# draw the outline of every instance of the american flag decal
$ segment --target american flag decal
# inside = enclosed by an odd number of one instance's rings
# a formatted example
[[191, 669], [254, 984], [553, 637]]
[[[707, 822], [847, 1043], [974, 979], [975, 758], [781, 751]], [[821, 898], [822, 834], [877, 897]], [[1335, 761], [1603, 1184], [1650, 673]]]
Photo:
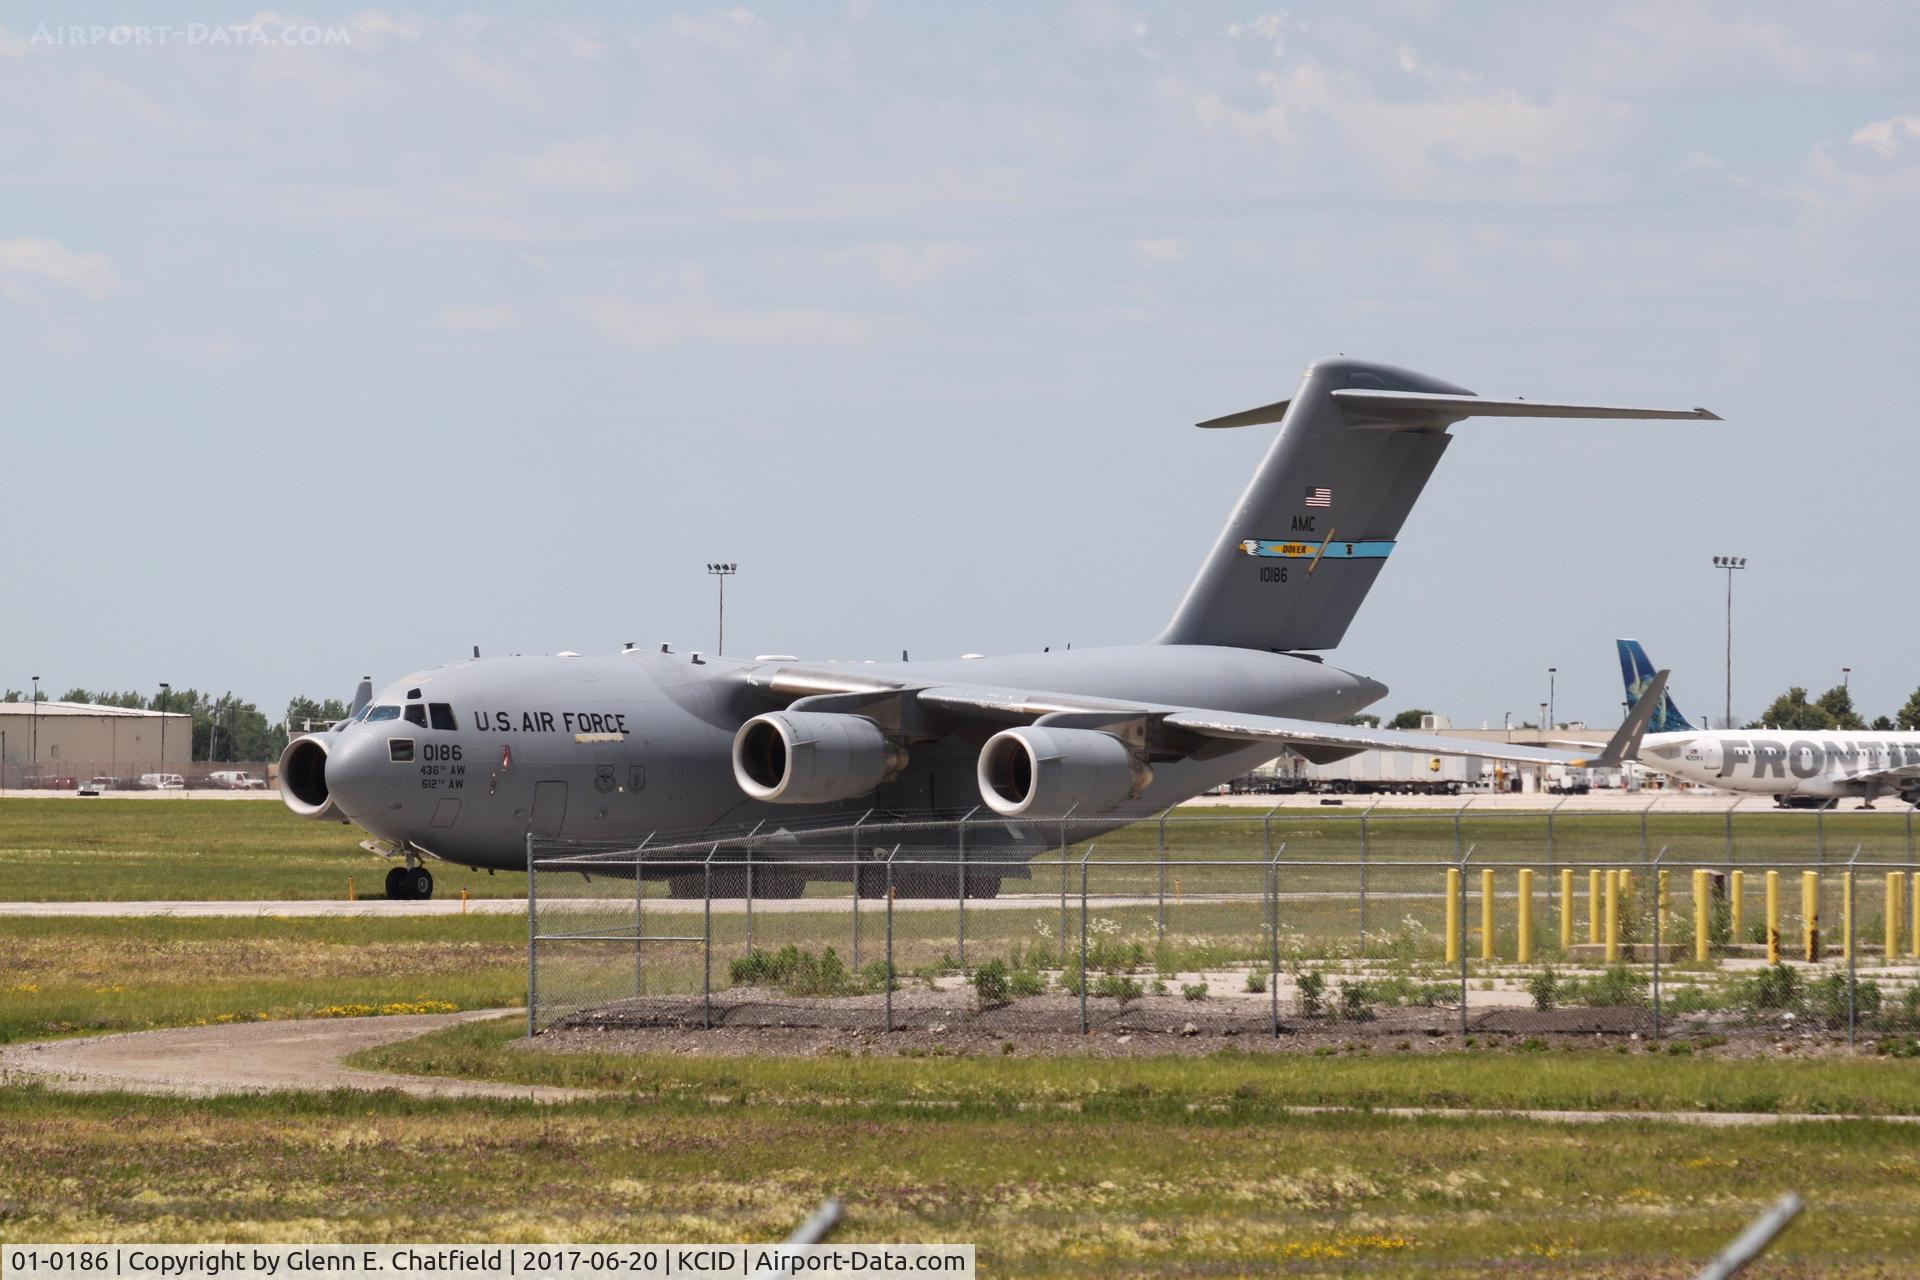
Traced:
[[1334, 492], [1329, 487], [1307, 487], [1305, 494], [1304, 503], [1308, 507], [1331, 508]]

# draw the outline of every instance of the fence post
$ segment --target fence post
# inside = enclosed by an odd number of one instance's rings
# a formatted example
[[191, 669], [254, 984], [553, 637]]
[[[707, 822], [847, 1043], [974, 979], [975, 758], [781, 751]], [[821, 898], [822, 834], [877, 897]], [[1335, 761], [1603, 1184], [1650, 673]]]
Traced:
[[644, 883], [642, 875], [645, 840], [634, 851], [633, 871], [635, 887], [634, 898], [635, 922], [634, 926], [635, 938], [635, 998], [644, 996], [644, 981], [643, 958], [644, 944], [643, 887]]
[[885, 870], [885, 927], [886, 931], [885, 982], [885, 1018], [884, 1029], [890, 1033], [894, 1030], [893, 1013], [893, 991], [895, 978], [894, 955], [894, 880], [893, 853], [888, 854]]
[[1736, 797], [1727, 808], [1724, 815], [1725, 858], [1730, 884], [1736, 853], [1733, 828], [1733, 817], [1734, 811], [1742, 801], [1742, 797]]
[[958, 924], [958, 957], [961, 973], [965, 973], [967, 969], [966, 954], [966, 905], [968, 889], [968, 869], [966, 835], [966, 824], [980, 807], [976, 805], [960, 819], [958, 838], [959, 861], [957, 910]]
[[1911, 806], [1907, 810], [1905, 816], [1905, 837], [1904, 844], [1906, 860], [1910, 863], [1914, 860], [1913, 826], [1914, 810]]
[[1089, 1032], [1089, 1024], [1087, 1007], [1088, 993], [1088, 861], [1095, 846], [1090, 846], [1080, 861], [1080, 943], [1079, 966], [1079, 996], [1081, 1028], [1083, 1036]]
[[[1468, 1025], [1468, 964], [1464, 936], [1457, 942], [1459, 974], [1459, 1014], [1460, 1034], [1463, 1042], [1467, 1035]], [[1470, 848], [1461, 855], [1455, 882], [1456, 892], [1455, 911], [1463, 933], [1465, 925], [1465, 870], [1474, 850]], [[1458, 818], [1456, 813], [1456, 832]]]
[[1066, 948], [1068, 944], [1068, 911], [1069, 869], [1066, 857], [1068, 851], [1067, 834], [1067, 825], [1077, 806], [1077, 801], [1060, 820], [1060, 893], [1059, 906], [1060, 916], [1059, 949], [1062, 969], [1064, 973], [1066, 962]]
[[538, 993], [537, 984], [537, 951], [538, 945], [536, 868], [533, 837], [530, 833], [526, 839], [527, 875], [528, 955], [527, 1033], [530, 1037], [536, 1033]]
[[1263, 853], [1270, 859], [1273, 855], [1271, 835], [1271, 820], [1280, 806], [1276, 805], [1269, 809], [1262, 819], [1263, 829]]
[[1381, 803], [1377, 800], [1360, 814], [1359, 889], [1359, 923], [1361, 956], [1365, 955], [1368, 931], [1368, 864], [1369, 846], [1367, 818]]
[[713, 861], [719, 847], [716, 843], [710, 850], [703, 864], [703, 1029], [712, 1029], [711, 993], [712, 928], [713, 870]]
[[750, 955], [754, 949], [754, 847], [750, 836], [746, 846], [745, 889], [745, 937], [746, 951]]
[[[1268, 980], [1270, 1000], [1270, 1017], [1272, 1034], [1277, 1037], [1280, 1033], [1278, 1001], [1278, 976], [1279, 958], [1278, 943], [1279, 889], [1278, 870], [1280, 851], [1275, 851], [1268, 860], [1269, 908], [1269, 969]], [[1281, 852], [1286, 847], [1283, 842]]]
[[1555, 868], [1555, 846], [1554, 821], [1558, 811], [1572, 797], [1567, 795], [1549, 809], [1546, 818], [1546, 869], [1550, 876]]
[[[1660, 988], [1663, 942], [1662, 936], [1664, 895], [1657, 887], [1655, 908], [1653, 915], [1652, 960], [1652, 1013], [1653, 1025], [1652, 1038], [1657, 1042], [1661, 1037], [1660, 1006]], [[1667, 873], [1659, 868], [1659, 863], [1664, 857], [1666, 851], [1664, 847], [1654, 859], [1657, 886], [1665, 879]]]
[[1166, 838], [1166, 824], [1172, 805], [1160, 814], [1158, 822], [1158, 876], [1156, 924], [1156, 942], [1163, 944], [1165, 936], [1165, 910], [1168, 862]]
[[1453, 816], [1453, 827], [1455, 855], [1457, 859], [1463, 858], [1461, 822], [1463, 814], [1476, 798], [1470, 796], [1464, 803], [1457, 808]]
[[868, 809], [852, 824], [851, 843], [852, 870], [851, 921], [853, 966], [856, 974], [860, 967], [860, 910], [862, 853], [859, 833], [861, 825], [871, 816], [872, 809]]
[[1854, 933], [1854, 897], [1856, 880], [1855, 867], [1862, 848], [1858, 844], [1849, 860], [1844, 880], [1842, 909], [1845, 953], [1847, 961], [1848, 1009], [1848, 1047], [1855, 1048], [1857, 1024], [1857, 948]]
[[1658, 797], [1643, 808], [1639, 816], [1641, 853], [1641, 858], [1643, 865], [1647, 862], [1649, 855], [1648, 816], [1651, 810], [1658, 801]]
[[1827, 809], [1838, 801], [1830, 800], [1816, 809], [1816, 860], [1824, 866], [1826, 852], [1824, 837], [1824, 819]]

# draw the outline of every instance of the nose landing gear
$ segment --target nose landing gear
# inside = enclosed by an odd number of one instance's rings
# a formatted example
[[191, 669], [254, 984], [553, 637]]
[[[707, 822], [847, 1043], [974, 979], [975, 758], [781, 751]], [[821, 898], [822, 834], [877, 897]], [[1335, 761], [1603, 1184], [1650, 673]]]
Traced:
[[431, 898], [433, 890], [433, 876], [423, 865], [395, 866], [387, 873], [385, 889], [387, 897], [392, 900], [426, 900]]

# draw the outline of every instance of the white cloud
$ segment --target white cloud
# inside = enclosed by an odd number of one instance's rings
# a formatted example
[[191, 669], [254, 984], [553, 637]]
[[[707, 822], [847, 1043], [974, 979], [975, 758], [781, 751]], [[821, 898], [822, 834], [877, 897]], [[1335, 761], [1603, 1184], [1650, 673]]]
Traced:
[[18, 237], [0, 240], [0, 293], [15, 302], [36, 304], [44, 300], [44, 286], [51, 285], [80, 294], [98, 302], [119, 291], [123, 285], [108, 255], [98, 252], [75, 252], [54, 239]]
[[1920, 140], [1920, 116], [1904, 115], [1870, 123], [1859, 128], [1848, 138], [1851, 144], [1872, 152], [1884, 158], [1890, 158], [1905, 147]]
[[1191, 245], [1188, 240], [1180, 238], [1158, 238], [1154, 239], [1135, 239], [1128, 241], [1138, 265], [1151, 267], [1181, 261], [1189, 256]]
[[987, 253], [983, 246], [957, 241], [885, 241], [860, 244], [828, 255], [829, 265], [837, 268], [853, 264], [871, 273], [885, 284], [898, 288], [915, 288], [930, 284], [956, 270], [980, 261]]
[[656, 291], [670, 296], [646, 299], [604, 296], [587, 300], [585, 311], [601, 338], [622, 346], [645, 349], [690, 345], [801, 346], [856, 346], [871, 342], [892, 326], [886, 317], [852, 311], [804, 307], [754, 307], [722, 302], [711, 295], [703, 270], [697, 264], [681, 264]]

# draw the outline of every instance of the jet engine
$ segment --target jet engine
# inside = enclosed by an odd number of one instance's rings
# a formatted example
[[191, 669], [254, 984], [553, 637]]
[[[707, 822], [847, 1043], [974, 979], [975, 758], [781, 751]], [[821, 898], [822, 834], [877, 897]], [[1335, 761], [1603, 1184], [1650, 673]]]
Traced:
[[749, 719], [736, 733], [732, 750], [734, 773], [741, 790], [755, 799], [784, 804], [821, 804], [853, 799], [898, 776], [907, 764], [907, 751], [889, 738], [875, 722], [863, 716], [826, 712], [772, 712]]
[[284, 803], [295, 813], [305, 817], [327, 821], [346, 821], [344, 816], [332, 799], [326, 777], [328, 749], [322, 736], [313, 735], [294, 738], [284, 750], [279, 765], [279, 786]]
[[1085, 815], [1106, 812], [1139, 795], [1152, 783], [1152, 772], [1118, 737], [1096, 730], [1025, 726], [1002, 731], [988, 740], [978, 757], [977, 774], [983, 801], [999, 815], [1018, 818], [1056, 818], [1071, 811]]

